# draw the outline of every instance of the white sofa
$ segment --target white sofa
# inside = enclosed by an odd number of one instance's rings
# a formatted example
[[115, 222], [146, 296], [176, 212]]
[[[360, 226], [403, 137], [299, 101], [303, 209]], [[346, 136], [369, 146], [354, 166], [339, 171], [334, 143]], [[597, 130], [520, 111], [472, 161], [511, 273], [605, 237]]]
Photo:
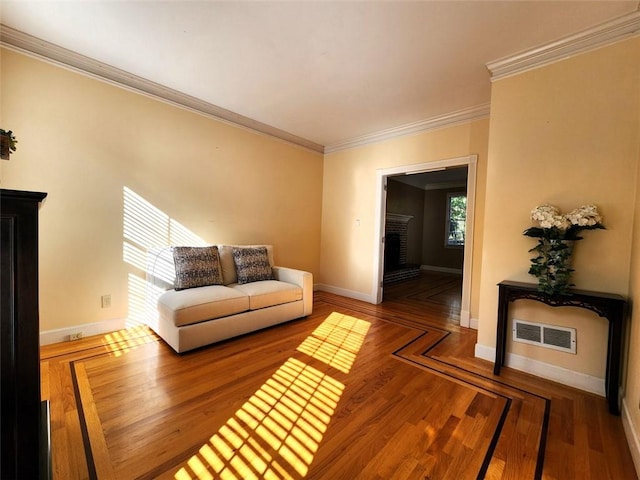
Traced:
[[[149, 326], [175, 350], [179, 353], [288, 321], [304, 317], [312, 313], [313, 299], [313, 282], [312, 273], [273, 265], [273, 246], [261, 245], [266, 248], [274, 279], [239, 284], [233, 256], [233, 247], [256, 247], [255, 245], [247, 246], [217, 245], [222, 271], [222, 284], [175, 290], [172, 284], [165, 285], [168, 289], [159, 295], [157, 302], [157, 314], [149, 318]], [[157, 253], [152, 271], [153, 283], [157, 285], [158, 274], [154, 274], [160, 264], [164, 264], [165, 278], [175, 278], [175, 269], [172, 274], [173, 258], [166, 258], [166, 248], [164, 261]]]

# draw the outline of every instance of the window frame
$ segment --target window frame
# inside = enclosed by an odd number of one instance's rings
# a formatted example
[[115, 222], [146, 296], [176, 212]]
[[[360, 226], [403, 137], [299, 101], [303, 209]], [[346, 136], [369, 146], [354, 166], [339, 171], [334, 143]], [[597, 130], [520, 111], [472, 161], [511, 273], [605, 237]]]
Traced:
[[[467, 191], [460, 191], [458, 192], [447, 192], [445, 219], [444, 244], [445, 248], [464, 248], [466, 240], [467, 203]], [[463, 221], [464, 223], [464, 227], [462, 231], [462, 238], [461, 242], [456, 242], [452, 243], [450, 240], [451, 214], [451, 206], [452, 198], [457, 197], [465, 197], [465, 212]], [[454, 219], [454, 221], [459, 222], [459, 219]]]

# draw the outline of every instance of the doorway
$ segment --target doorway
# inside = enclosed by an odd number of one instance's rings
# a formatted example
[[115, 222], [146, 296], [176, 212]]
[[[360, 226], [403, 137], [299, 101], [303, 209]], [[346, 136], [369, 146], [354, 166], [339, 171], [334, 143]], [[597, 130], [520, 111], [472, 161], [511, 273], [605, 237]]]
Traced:
[[[477, 155], [466, 156], [426, 163], [377, 170], [377, 192], [376, 233], [374, 255], [374, 282], [372, 296], [377, 304], [383, 301], [385, 262], [385, 238], [387, 231], [387, 218], [390, 213], [392, 217], [395, 212], [387, 210], [387, 194], [389, 186], [389, 181], [397, 181], [400, 177], [406, 183], [413, 182], [417, 183], [427, 179], [431, 181], [450, 182], [462, 169], [466, 170], [466, 188], [458, 188], [458, 191], [466, 193], [466, 218], [464, 234], [464, 245], [457, 249], [462, 255], [461, 263], [462, 277], [462, 293], [460, 301], [460, 325], [466, 327], [470, 326], [470, 292], [473, 242], [473, 217], [475, 201], [476, 166]], [[444, 246], [445, 240], [444, 234], [442, 238], [432, 241], [441, 241]], [[455, 253], [455, 249], [451, 248], [449, 253]]]

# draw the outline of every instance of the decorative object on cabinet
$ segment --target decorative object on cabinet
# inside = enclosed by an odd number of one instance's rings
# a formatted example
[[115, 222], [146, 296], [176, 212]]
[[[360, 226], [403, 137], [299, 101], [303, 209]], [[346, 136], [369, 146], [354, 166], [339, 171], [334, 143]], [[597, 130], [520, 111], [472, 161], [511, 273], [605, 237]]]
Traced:
[[15, 152], [17, 148], [16, 145], [18, 142], [15, 136], [11, 130], [0, 129], [0, 159], [9, 160], [11, 152]]
[[38, 280], [38, 216], [40, 204], [47, 195], [43, 193], [0, 189], [0, 363], [1, 377], [0, 400], [1, 449], [0, 478], [48, 479], [51, 475], [51, 464], [49, 440], [48, 402], [41, 402], [40, 378]]
[[556, 207], [548, 204], [543, 204], [534, 208], [531, 213], [531, 219], [539, 223], [540, 227], [531, 227], [524, 231], [523, 235], [539, 239], [538, 244], [528, 252], [535, 252], [536, 256], [531, 259], [531, 265], [528, 273], [535, 276], [538, 280], [538, 287], [539, 291], [549, 295], [566, 295], [570, 287], [575, 286], [569, 282], [571, 275], [574, 270], [571, 265], [574, 242], [583, 238], [579, 235], [582, 230], [603, 229], [602, 218], [599, 214], [595, 205], [585, 205], [563, 215]]

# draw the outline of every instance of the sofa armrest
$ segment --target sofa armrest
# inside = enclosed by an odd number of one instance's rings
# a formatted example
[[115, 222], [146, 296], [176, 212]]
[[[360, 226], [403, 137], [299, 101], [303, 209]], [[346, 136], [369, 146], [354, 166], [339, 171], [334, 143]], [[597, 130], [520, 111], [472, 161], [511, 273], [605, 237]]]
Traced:
[[274, 266], [272, 269], [276, 280], [285, 282], [300, 286], [303, 291], [304, 317], [312, 313], [313, 303], [313, 276], [310, 272], [284, 267]]

